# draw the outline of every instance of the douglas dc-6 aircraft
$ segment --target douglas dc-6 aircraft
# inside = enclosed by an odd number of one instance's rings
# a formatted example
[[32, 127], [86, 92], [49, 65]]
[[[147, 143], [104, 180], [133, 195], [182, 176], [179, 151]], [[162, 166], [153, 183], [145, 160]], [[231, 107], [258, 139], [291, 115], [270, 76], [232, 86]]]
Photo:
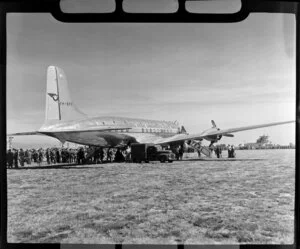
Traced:
[[45, 122], [38, 131], [9, 134], [10, 136], [25, 135], [47, 135], [58, 139], [63, 143], [67, 141], [84, 145], [104, 147], [125, 147], [133, 143], [153, 143], [157, 145], [170, 145], [171, 147], [181, 145], [188, 141], [201, 141], [204, 139], [210, 141], [210, 146], [219, 141], [224, 136], [233, 137], [232, 133], [265, 127], [286, 124], [296, 122], [294, 121], [289, 121], [263, 124], [236, 128], [224, 129], [217, 128], [215, 122], [211, 121], [213, 127], [198, 134], [188, 134], [183, 127], [176, 122], [162, 121], [105, 116], [99, 117], [88, 117], [78, 109], [71, 99], [65, 74], [63, 70], [55, 66], [49, 66], [47, 72], [46, 112]]

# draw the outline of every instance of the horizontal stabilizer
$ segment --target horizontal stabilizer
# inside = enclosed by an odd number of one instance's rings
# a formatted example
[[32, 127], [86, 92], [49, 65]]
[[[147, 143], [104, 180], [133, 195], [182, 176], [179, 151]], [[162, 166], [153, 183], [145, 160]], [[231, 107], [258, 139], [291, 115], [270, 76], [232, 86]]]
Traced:
[[27, 132], [13, 133], [7, 134], [7, 136], [18, 136], [33, 135], [43, 135], [43, 134], [37, 131], [32, 131], [34, 132]]
[[125, 127], [105, 128], [102, 128], [94, 127], [96, 128], [80, 129], [48, 129], [50, 130], [44, 129], [46, 128], [40, 130], [39, 132], [44, 134], [59, 133], [74, 133], [91, 132], [101, 132], [112, 131], [116, 131], [129, 130], [133, 128]]

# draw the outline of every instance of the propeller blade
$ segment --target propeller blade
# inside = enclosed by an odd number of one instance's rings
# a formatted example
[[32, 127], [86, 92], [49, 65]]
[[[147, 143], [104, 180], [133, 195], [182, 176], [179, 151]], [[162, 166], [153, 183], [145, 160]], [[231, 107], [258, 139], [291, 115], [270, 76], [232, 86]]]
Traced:
[[213, 128], [216, 128], [216, 124], [215, 124], [214, 120], [211, 120], [211, 122], [213, 126]]
[[234, 135], [232, 134], [226, 133], [228, 134], [223, 134], [223, 136], [230, 137], [234, 137]]

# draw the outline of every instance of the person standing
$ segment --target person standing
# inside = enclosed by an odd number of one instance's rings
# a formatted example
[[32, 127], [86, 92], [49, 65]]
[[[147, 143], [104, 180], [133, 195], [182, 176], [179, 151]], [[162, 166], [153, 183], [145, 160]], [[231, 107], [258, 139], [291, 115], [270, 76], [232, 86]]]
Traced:
[[66, 162], [66, 163], [70, 163], [71, 162], [70, 149], [69, 148], [65, 150]]
[[184, 151], [182, 144], [179, 149], [179, 160], [182, 160], [183, 159], [183, 155]]
[[88, 151], [87, 152], [88, 147], [86, 145], [83, 149], [83, 162], [84, 164], [88, 163], [88, 157], [87, 159]]
[[14, 167], [17, 168], [18, 168], [18, 162], [19, 158], [18, 151], [17, 149], [14, 149], [13, 158]]
[[107, 161], [112, 162], [113, 153], [112, 148], [109, 148], [107, 152]]
[[77, 160], [77, 164], [80, 164], [80, 157], [79, 159], [80, 155], [80, 149], [77, 149], [76, 156]]
[[228, 154], [228, 158], [231, 158], [231, 146], [229, 145], [227, 146]]
[[196, 148], [197, 154], [198, 154], [198, 158], [201, 158], [201, 152], [200, 148]]
[[114, 161], [117, 162], [123, 162], [124, 161], [124, 157], [120, 149], [121, 148], [118, 148], [115, 155]]
[[55, 164], [56, 163], [55, 156], [55, 152], [53, 148], [50, 150], [50, 158], [51, 164]]
[[50, 155], [49, 148], [47, 148], [46, 151], [45, 155], [46, 155], [47, 164], [50, 165]]
[[125, 161], [127, 162], [131, 162], [131, 147], [128, 145], [125, 151]]
[[81, 147], [78, 152], [77, 155], [78, 162], [76, 163], [80, 164], [84, 164], [84, 151], [82, 147]]
[[99, 148], [95, 148], [94, 151], [93, 163], [95, 164], [99, 163]]
[[19, 154], [20, 166], [24, 167], [25, 155], [23, 149], [21, 148], [19, 152]]
[[219, 146], [219, 155], [221, 159], [222, 157], [222, 146]]
[[29, 151], [27, 148], [24, 153], [25, 160], [27, 164], [30, 164], [30, 156]]
[[43, 160], [43, 152], [41, 147], [38, 152], [38, 165], [40, 166]]
[[217, 158], [220, 158], [220, 153], [219, 146], [216, 146], [215, 152], [217, 156]]
[[103, 148], [100, 148], [100, 153], [99, 158], [100, 156], [100, 162], [103, 163], [104, 155], [104, 153]]
[[76, 153], [74, 149], [71, 149], [70, 153], [71, 159], [71, 163], [76, 163]]
[[56, 158], [56, 162], [59, 163], [60, 163], [60, 153], [58, 148], [56, 151], [56, 156], [55, 154]]
[[179, 160], [179, 156], [180, 152], [179, 154], [180, 148], [180, 146], [176, 147], [175, 151], [174, 155], [175, 153], [176, 160]]
[[35, 149], [31, 149], [30, 158], [32, 159], [29, 161], [34, 162], [35, 162]]
[[12, 168], [13, 166], [13, 156], [14, 156], [12, 151], [11, 150], [10, 148], [7, 153], [7, 158], [6, 158], [8, 166], [8, 168]]
[[38, 163], [38, 153], [36, 149], [34, 149], [33, 156], [33, 161], [36, 163]]
[[234, 145], [231, 145], [231, 157], [234, 158], [235, 158], [235, 150]]
[[62, 163], [66, 163], [66, 150], [63, 148], [61, 151], [61, 161]]

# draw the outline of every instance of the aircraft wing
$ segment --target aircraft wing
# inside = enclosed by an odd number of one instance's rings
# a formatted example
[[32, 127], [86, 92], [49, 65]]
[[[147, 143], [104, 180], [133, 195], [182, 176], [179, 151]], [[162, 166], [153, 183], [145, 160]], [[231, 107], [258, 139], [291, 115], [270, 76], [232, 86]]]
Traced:
[[158, 140], [156, 143], [161, 145], [164, 144], [168, 144], [174, 142], [183, 142], [186, 140], [195, 140], [202, 139], [206, 137], [222, 135], [232, 137], [231, 133], [239, 132], [242, 131], [255, 129], [273, 126], [286, 124], [290, 123], [294, 123], [296, 121], [286, 121], [284, 122], [279, 122], [271, 123], [256, 125], [240, 127], [236, 128], [222, 129], [217, 129], [213, 131], [205, 132], [197, 134], [179, 134], [171, 137]]
[[247, 126], [235, 128], [223, 129], [221, 129], [217, 131], [207, 134], [208, 135], [224, 135], [228, 134], [242, 131], [255, 129], [267, 127], [281, 125], [290, 123], [294, 123], [296, 121], [287, 121], [283, 122], [280, 122], [270, 123], [258, 125]]
[[116, 127], [114, 128], [106, 128], [102, 129], [97, 128], [81, 129], [68, 129], [46, 130], [47, 129], [43, 130], [30, 132], [24, 132], [7, 134], [7, 136], [17, 136], [34, 135], [47, 135], [53, 133], [72, 133], [81, 132], [79, 133], [86, 132], [92, 132], [97, 131], [101, 132], [117, 130], [121, 130], [132, 129], [128, 127]]

